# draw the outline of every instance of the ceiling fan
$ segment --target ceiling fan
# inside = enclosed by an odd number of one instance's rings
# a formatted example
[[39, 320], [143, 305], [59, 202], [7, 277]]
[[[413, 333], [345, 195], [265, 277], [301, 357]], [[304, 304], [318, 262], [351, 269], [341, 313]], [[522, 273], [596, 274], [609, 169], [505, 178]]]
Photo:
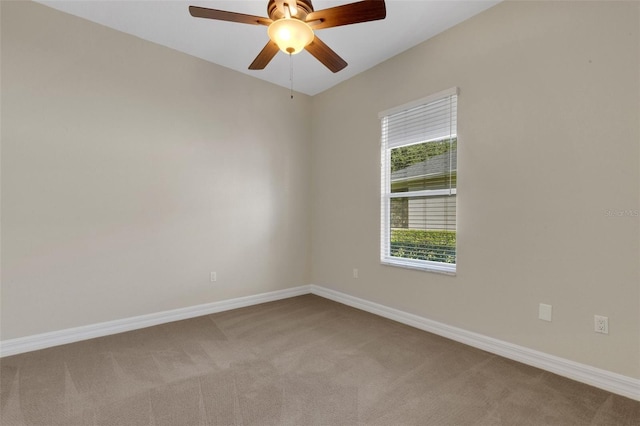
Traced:
[[279, 50], [291, 55], [306, 50], [334, 73], [338, 72], [348, 65], [345, 61], [314, 34], [315, 30], [384, 19], [386, 15], [385, 0], [366, 0], [334, 7], [318, 11], [314, 11], [311, 0], [269, 0], [267, 7], [268, 18], [226, 11], [193, 6], [188, 7], [190, 14], [194, 17], [257, 25], [267, 26], [270, 40], [250, 65], [249, 70], [260, 70], [265, 68]]

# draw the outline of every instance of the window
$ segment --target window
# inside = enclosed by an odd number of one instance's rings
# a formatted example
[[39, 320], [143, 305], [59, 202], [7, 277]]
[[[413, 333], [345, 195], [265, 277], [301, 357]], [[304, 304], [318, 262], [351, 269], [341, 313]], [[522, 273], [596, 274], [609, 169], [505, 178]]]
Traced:
[[457, 87], [397, 108], [380, 113], [382, 130], [381, 157], [381, 263], [453, 274], [456, 270], [456, 236], [457, 130]]

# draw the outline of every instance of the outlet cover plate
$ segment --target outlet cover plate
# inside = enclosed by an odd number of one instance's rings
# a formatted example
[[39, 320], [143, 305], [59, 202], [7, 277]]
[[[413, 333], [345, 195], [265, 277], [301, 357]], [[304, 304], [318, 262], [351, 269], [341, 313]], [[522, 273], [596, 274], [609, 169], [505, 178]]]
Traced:
[[598, 315], [594, 315], [594, 331], [598, 333], [607, 334], [608, 334], [608, 317]]
[[552, 305], [551, 305], [540, 303], [539, 306], [539, 319], [546, 321], [552, 321]]

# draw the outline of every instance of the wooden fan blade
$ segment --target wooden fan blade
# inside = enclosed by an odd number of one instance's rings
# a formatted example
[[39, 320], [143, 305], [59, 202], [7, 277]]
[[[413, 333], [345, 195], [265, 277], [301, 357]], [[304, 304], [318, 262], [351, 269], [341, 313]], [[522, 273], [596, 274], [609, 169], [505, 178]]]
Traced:
[[268, 18], [232, 12], [193, 6], [189, 6], [189, 12], [194, 17], [218, 20], [232, 22], [257, 25], [263, 25], [267, 26], [271, 24], [272, 20]]
[[248, 69], [255, 70], [261, 70], [265, 68], [268, 63], [269, 63], [279, 50], [277, 44], [270, 40], [254, 60], [250, 65]]
[[305, 20], [314, 30], [371, 21], [380, 20], [386, 18], [386, 9], [384, 0], [365, 0], [358, 2], [352, 3], [322, 10], [309, 13]]
[[345, 68], [347, 64], [343, 59], [330, 48], [316, 36], [315, 36], [313, 41], [305, 47], [306, 50], [334, 73], [335, 73]]

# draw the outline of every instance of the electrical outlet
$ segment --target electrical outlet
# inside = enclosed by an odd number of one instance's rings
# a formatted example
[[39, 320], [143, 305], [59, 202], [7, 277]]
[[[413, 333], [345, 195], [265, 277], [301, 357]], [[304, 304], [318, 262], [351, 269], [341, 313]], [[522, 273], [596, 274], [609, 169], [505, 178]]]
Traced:
[[552, 305], [551, 305], [540, 303], [539, 306], [539, 319], [551, 322], [552, 320]]
[[354, 268], [353, 271], [353, 278], [356, 279], [358, 278], [359, 272], [357, 268]]
[[216, 282], [217, 280], [217, 273], [215, 272], [210, 272], [210, 281], [212, 282]]
[[596, 315], [594, 317], [594, 331], [598, 333], [607, 334], [608, 334], [608, 317]]

